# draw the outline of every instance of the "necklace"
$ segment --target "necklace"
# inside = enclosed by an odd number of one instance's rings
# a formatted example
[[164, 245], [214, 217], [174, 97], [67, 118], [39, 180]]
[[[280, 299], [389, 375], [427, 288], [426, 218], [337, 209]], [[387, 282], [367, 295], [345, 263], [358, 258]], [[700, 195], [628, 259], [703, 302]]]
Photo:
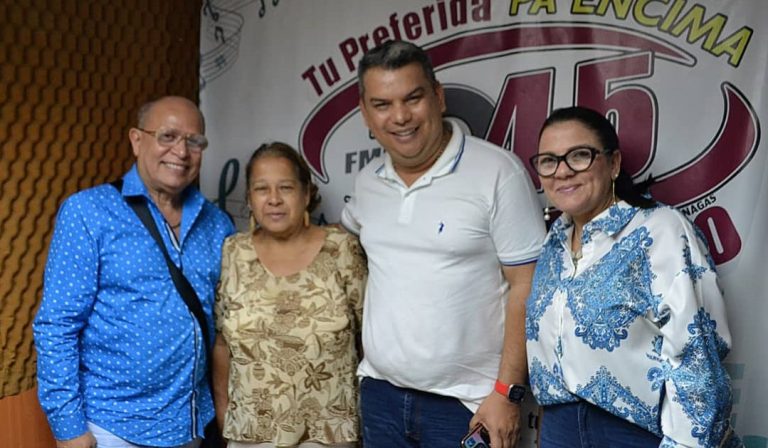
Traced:
[[582, 257], [582, 253], [581, 248], [575, 251], [569, 251], [572, 262], [574, 266], [573, 274], [572, 275], [571, 280], [575, 277], [578, 267], [579, 262]]
[[441, 157], [445, 149], [445, 147], [442, 147], [438, 152], [435, 158], [435, 163]]
[[582, 258], [583, 254], [581, 249], [578, 249], [578, 250], [570, 252], [570, 255], [573, 262], [576, 263]]
[[166, 222], [171, 229], [178, 229], [181, 225], [181, 221], [174, 225], [172, 225], [166, 221]]

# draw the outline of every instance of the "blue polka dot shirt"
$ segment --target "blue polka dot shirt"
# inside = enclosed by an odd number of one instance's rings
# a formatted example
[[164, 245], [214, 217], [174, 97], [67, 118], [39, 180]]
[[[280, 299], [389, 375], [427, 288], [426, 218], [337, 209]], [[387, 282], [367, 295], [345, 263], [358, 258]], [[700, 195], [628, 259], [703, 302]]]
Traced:
[[144, 196], [171, 257], [193, 286], [208, 318], [209, 335], [214, 335], [212, 312], [215, 286], [220, 274], [221, 247], [225, 238], [235, 231], [230, 219], [192, 187], [185, 190], [179, 241], [175, 245], [159, 209], [152, 202], [135, 166], [124, 176], [122, 192], [107, 184], [79, 192], [66, 200], [59, 210], [46, 264], [42, 303], [33, 326], [38, 358], [39, 397], [56, 439], [65, 440], [85, 434], [89, 421], [136, 445], [177, 446], [201, 435], [204, 427], [213, 417], [213, 405], [206, 375], [206, 358], [200, 328], [175, 288], [160, 248], [122, 196]]

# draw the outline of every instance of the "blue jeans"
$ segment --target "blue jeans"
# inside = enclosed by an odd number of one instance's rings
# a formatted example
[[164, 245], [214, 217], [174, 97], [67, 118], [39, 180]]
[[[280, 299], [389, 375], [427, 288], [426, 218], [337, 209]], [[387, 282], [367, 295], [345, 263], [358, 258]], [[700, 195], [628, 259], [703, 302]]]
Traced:
[[474, 414], [457, 399], [394, 386], [387, 382], [366, 377], [362, 379], [360, 393], [363, 442], [365, 448], [456, 448], [469, 429], [469, 422]]
[[661, 438], [646, 430], [630, 422], [601, 409], [585, 401], [581, 402], [547, 406], [543, 408], [540, 431], [540, 448], [644, 448], [649, 447], [657, 448], [661, 442]]

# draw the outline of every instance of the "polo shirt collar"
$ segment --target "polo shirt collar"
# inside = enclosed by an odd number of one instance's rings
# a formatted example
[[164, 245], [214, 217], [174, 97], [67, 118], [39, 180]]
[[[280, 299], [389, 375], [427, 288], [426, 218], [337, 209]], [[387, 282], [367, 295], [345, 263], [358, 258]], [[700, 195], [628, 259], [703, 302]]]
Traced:
[[[465, 139], [465, 135], [456, 121], [447, 117], [444, 121], [444, 126], [449, 126], [452, 131], [451, 137], [446, 146], [443, 152], [437, 160], [411, 187], [430, 183], [433, 178], [439, 177], [450, 174], [455, 171], [463, 155]], [[384, 159], [384, 163], [375, 171], [378, 177], [391, 182], [402, 183], [399, 176], [394, 168], [392, 160], [388, 153], [385, 150]]]

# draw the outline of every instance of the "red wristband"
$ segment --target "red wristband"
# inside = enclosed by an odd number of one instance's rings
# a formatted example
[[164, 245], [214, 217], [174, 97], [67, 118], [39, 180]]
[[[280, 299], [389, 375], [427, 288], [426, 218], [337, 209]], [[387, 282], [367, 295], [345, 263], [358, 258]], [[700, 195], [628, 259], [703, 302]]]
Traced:
[[499, 380], [497, 379], [495, 383], [494, 390], [498, 393], [505, 397], [508, 397], [510, 386], [503, 383]]

